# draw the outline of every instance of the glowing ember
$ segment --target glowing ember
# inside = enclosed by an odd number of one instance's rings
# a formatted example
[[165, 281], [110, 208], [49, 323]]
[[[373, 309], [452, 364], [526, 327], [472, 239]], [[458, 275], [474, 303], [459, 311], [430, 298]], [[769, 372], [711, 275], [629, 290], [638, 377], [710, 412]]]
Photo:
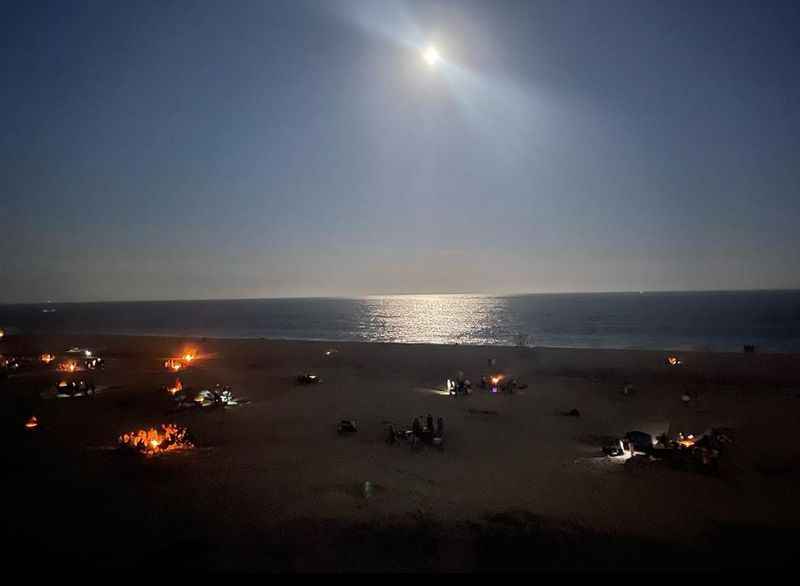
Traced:
[[681, 364], [682, 362], [675, 356], [668, 356], [666, 360], [668, 365], [673, 366], [677, 366]]
[[47, 353], [43, 353], [40, 357], [41, 362], [45, 364], [49, 364], [55, 360], [55, 356], [51, 354]]
[[178, 378], [173, 386], [167, 388], [167, 391], [173, 396], [177, 395], [177, 394], [183, 390], [183, 386], [181, 380]]
[[194, 448], [193, 444], [187, 438], [188, 432], [186, 428], [171, 424], [161, 425], [160, 431], [155, 428], [124, 434], [119, 438], [119, 442], [122, 447], [129, 448], [148, 456], [166, 452]]
[[25, 426], [26, 429], [31, 430], [38, 428], [39, 424], [38, 419], [34, 416], [31, 417], [31, 418], [26, 421]]
[[164, 367], [169, 370], [175, 371], [176, 372], [182, 369], [183, 365], [180, 360], [173, 359], [169, 359], [164, 362]]
[[59, 365], [59, 370], [66, 372], [75, 372], [77, 368], [77, 364], [73, 361], [66, 361], [68, 362], [64, 362]]

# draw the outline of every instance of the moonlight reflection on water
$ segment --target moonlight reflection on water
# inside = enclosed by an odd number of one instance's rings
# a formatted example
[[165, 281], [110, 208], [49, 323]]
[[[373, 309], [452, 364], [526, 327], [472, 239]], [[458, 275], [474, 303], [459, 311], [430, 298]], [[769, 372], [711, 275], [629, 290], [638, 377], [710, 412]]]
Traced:
[[364, 339], [375, 342], [404, 342], [480, 344], [510, 343], [511, 340], [501, 339], [501, 333], [513, 330], [513, 325], [508, 309], [507, 299], [497, 297], [457, 295], [421, 295], [417, 296], [388, 296], [367, 298], [364, 303], [361, 324]]

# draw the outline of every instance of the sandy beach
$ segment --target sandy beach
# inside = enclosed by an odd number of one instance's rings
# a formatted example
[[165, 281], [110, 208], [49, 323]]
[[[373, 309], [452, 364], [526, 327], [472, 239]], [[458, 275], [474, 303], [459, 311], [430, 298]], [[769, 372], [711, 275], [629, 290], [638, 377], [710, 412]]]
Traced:
[[[274, 570], [479, 570], [484, 569], [772, 566], [784, 564], [796, 549], [790, 536], [800, 525], [796, 490], [800, 485], [800, 448], [795, 439], [800, 416], [800, 357], [795, 355], [680, 353], [681, 366], [667, 367], [665, 352], [494, 347], [79, 336], [9, 337], [0, 346], [3, 355], [59, 354], [74, 346], [91, 348], [108, 362], [101, 372], [65, 374], [41, 367], [0, 380], [3, 419], [6, 517], [3, 529], [19, 564], [47, 558], [60, 567], [144, 567]], [[659, 463], [625, 463], [602, 456], [603, 443], [628, 431], [700, 433], [711, 427], [730, 427], [736, 440], [722, 456], [718, 475], [672, 469]], [[176, 380], [162, 362], [188, 349], [198, 352], [190, 367], [177, 374], [184, 386], [200, 389], [220, 382], [251, 402], [229, 409], [174, 411], [174, 400], [162, 389]], [[196, 449], [148, 458], [123, 457], [114, 448], [122, 433], [164, 423], [186, 425], [197, 442]], [[412, 418], [429, 414], [446, 422], [445, 447], [414, 450], [403, 442], [386, 444], [386, 426], [410, 427]], [[461, 371], [475, 383], [492, 370], [514, 376], [528, 386], [512, 394], [491, 394], [475, 386], [472, 396], [448, 397], [444, 383]], [[99, 391], [94, 398], [56, 399], [51, 389], [63, 377], [91, 377]], [[359, 432], [346, 436], [336, 434], [340, 419], [356, 419]], [[307, 371], [323, 378], [321, 385], [297, 385], [296, 376]], [[40, 429], [26, 433], [21, 423], [34, 413]], [[755, 543], [762, 545], [757, 556], [748, 553]], [[580, 417], [562, 415], [576, 408]]]

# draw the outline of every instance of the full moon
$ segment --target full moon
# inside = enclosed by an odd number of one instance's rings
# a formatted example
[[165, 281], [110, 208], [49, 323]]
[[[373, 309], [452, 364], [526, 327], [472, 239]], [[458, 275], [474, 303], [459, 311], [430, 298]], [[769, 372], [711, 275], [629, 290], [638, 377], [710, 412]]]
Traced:
[[441, 60], [441, 56], [435, 46], [428, 46], [422, 53], [422, 57], [425, 62], [431, 67], [436, 66]]

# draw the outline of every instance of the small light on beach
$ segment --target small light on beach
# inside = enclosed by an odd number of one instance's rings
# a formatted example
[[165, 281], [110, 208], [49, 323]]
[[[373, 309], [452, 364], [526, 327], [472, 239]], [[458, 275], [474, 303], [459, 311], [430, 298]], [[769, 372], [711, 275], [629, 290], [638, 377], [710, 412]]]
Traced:
[[25, 424], [25, 428], [29, 430], [33, 430], [38, 428], [39, 424], [37, 417], [33, 416], [27, 420]]
[[3, 338], [5, 334], [4, 330], [0, 329], [0, 339], [2, 339]]
[[666, 361], [669, 366], [678, 366], [682, 364], [682, 361], [675, 356], [671, 356], [667, 357]]
[[45, 364], [49, 364], [55, 360], [55, 356], [49, 353], [45, 353], [40, 356], [40, 358], [41, 362]]

